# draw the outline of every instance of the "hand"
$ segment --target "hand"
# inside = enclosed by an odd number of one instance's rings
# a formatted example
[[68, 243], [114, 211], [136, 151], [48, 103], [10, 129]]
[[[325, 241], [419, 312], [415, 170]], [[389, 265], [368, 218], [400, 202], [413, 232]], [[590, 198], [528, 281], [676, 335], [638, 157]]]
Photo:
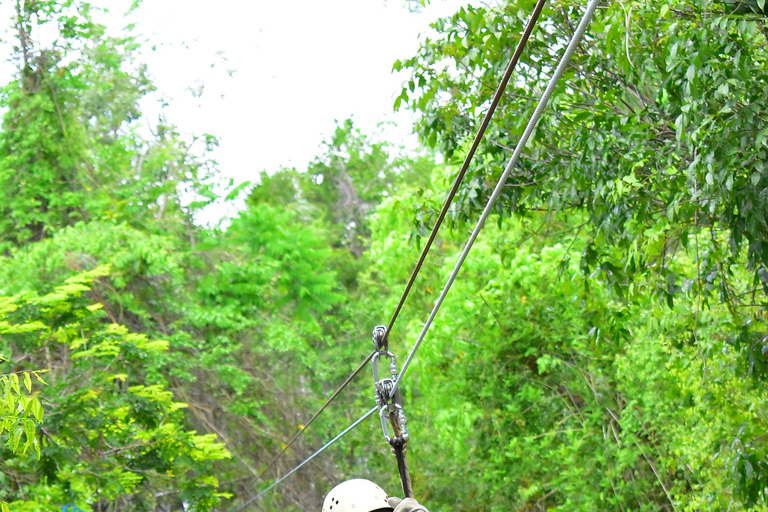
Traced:
[[394, 508], [394, 512], [428, 512], [426, 508], [419, 504], [415, 499], [411, 498], [407, 498], [403, 499], [396, 497], [389, 497], [388, 500], [390, 506]]

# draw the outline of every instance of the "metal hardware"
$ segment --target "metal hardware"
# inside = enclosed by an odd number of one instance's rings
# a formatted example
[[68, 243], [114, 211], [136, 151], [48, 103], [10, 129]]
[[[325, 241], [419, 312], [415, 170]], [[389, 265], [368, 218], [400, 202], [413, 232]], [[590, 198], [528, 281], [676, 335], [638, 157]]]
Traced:
[[374, 351], [377, 352], [388, 351], [388, 338], [386, 330], [386, 326], [380, 325], [375, 327], [373, 331], [372, 336], [374, 347]]
[[[395, 357], [387, 348], [386, 330], [385, 326], [377, 326], [373, 331], [373, 339], [375, 352], [372, 358], [372, 370], [374, 385], [374, 395], [379, 414], [382, 430], [384, 437], [390, 445], [398, 463], [398, 468], [405, 497], [413, 497], [409, 474], [405, 458], [406, 445], [409, 439], [407, 428], [407, 423], [400, 392], [395, 386], [398, 375], [398, 370]], [[389, 377], [379, 379], [378, 365], [382, 356], [389, 358]], [[389, 425], [391, 424], [394, 436], [390, 436]]]
[[[397, 367], [395, 357], [391, 352], [377, 352], [372, 359], [372, 367], [375, 399], [379, 412], [383, 435], [387, 441], [391, 443], [393, 439], [399, 438], [406, 443], [409, 437], [406, 424], [406, 419], [399, 390], [394, 390], [394, 382], [397, 377]], [[378, 370], [378, 363], [382, 355], [390, 359], [390, 378], [379, 379]], [[394, 436], [390, 437], [388, 423], [392, 425]]]

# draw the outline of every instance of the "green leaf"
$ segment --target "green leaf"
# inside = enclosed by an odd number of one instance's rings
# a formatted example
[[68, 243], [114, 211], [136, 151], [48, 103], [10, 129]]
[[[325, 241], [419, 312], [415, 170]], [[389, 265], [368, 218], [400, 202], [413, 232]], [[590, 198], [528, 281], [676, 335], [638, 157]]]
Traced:
[[18, 374], [12, 373], [14, 374], [9, 375], [8, 378], [12, 389], [17, 395], [21, 393], [20, 385], [19, 380]]

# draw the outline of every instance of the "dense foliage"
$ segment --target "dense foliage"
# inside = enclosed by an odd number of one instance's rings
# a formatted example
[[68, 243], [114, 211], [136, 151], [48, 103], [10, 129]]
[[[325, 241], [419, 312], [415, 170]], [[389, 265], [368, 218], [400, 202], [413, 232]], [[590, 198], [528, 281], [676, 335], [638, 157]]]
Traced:
[[[584, 213], [581, 236], [589, 240], [583, 261], [586, 273], [596, 270], [622, 290], [644, 275], [658, 283], [658, 292], [671, 301], [687, 277], [703, 293], [715, 286], [735, 307], [741, 304], [729, 288], [727, 266], [740, 263], [742, 250], [756, 281], [768, 286], [767, 208], [768, 114], [768, 55], [766, 18], [747, 9], [734, 15], [732, 5], [708, 1], [613, 3], [601, 9], [551, 100], [553, 113], [543, 118], [502, 198], [502, 213], [524, 216], [537, 211]], [[528, 11], [528, 2], [502, 4], [464, 10], [433, 25], [441, 37], [426, 41], [418, 55], [395, 65], [396, 69], [410, 68], [413, 77], [398, 99], [422, 113], [417, 129], [425, 141], [450, 155], [460, 151], [478, 114], [488, 101]], [[577, 2], [558, 2], [545, 12], [545, 29], [536, 31], [498, 118], [482, 152], [484, 158], [458, 203], [461, 216], [468, 216], [491, 191], [507, 157], [507, 148], [520, 134], [560, 54], [551, 50], [563, 47], [582, 11]], [[701, 264], [695, 267], [700, 275], [669, 272], [669, 256], [697, 245]], [[466, 72], [477, 79], [466, 80]]]
[[[479, 262], [464, 277], [465, 302], [448, 305], [452, 326], [435, 335], [442, 357], [467, 361], [428, 386], [432, 390], [445, 381], [444, 395], [464, 397], [464, 405], [452, 407], [471, 426], [461, 456], [463, 471], [482, 467], [485, 485], [467, 495], [484, 509], [613, 510], [661, 509], [720, 510], [730, 507], [765, 509], [768, 476], [762, 407], [766, 362], [765, 293], [768, 289], [766, 204], [768, 28], [764, 3], [682, 2], [615, 2], [601, 8], [551, 100], [551, 112], [544, 117], [502, 197], [499, 215], [514, 217], [487, 257], [501, 256], [494, 266]], [[413, 74], [395, 105], [407, 105], [421, 114], [417, 129], [426, 143], [458, 158], [504, 67], [531, 2], [501, 2], [465, 9], [432, 25], [439, 36], [424, 41], [418, 55], [394, 65]], [[531, 42], [499, 116], [459, 199], [454, 218], [459, 227], [474, 217], [493, 186], [544, 85], [582, 10], [576, 2], [553, 2]], [[434, 202], [429, 198], [412, 206], [417, 211], [434, 211]]]
[[[217, 478], [205, 470], [207, 462], [230, 456], [213, 434], [201, 435], [185, 430], [182, 411], [188, 404], [174, 401], [153, 364], [168, 347], [168, 342], [150, 340], [143, 334], [131, 333], [122, 325], [102, 321], [106, 315], [100, 303], [92, 304], [87, 295], [94, 278], [108, 274], [108, 268], [96, 267], [90, 271], [75, 275], [46, 295], [21, 295], [7, 300], [3, 348], [18, 363], [24, 360], [39, 360], [49, 369], [46, 384], [37, 390], [35, 398], [20, 397], [20, 404], [29, 401], [35, 420], [41, 423], [39, 439], [35, 437], [33, 427], [24, 429], [27, 445], [34, 444], [36, 453], [13, 457], [11, 453], [18, 450], [18, 436], [3, 454], [3, 493], [11, 496], [30, 494], [34, 499], [11, 502], [14, 510], [45, 510], [68, 503], [83, 505], [90, 503], [98, 510], [112, 503], [131, 510], [154, 510], [170, 499], [187, 501], [203, 511], [218, 501]], [[31, 378], [25, 373], [25, 390], [31, 392]], [[42, 418], [41, 400], [45, 405], [47, 414]]]
[[[211, 136], [185, 142], [168, 122], [150, 123], [141, 114], [138, 101], [153, 87], [131, 34], [113, 38], [94, 18], [94, 5], [63, 0], [19, 1], [14, 16], [16, 77], [0, 95], [4, 115], [0, 134], [0, 503], [4, 510], [234, 510], [373, 405], [370, 378], [362, 375], [275, 465], [269, 461], [369, 351], [371, 328], [388, 320], [468, 142], [509, 56], [533, 2], [507, 1], [470, 6], [434, 24], [417, 55], [394, 64], [413, 74], [395, 105], [416, 110], [420, 137], [434, 153], [411, 157], [341, 121], [307, 170], [283, 169], [261, 174], [253, 187], [222, 187], [209, 158], [191, 145], [214, 146]], [[598, 13], [489, 223], [467, 261], [404, 383], [411, 438], [408, 454], [416, 495], [432, 510], [612, 510], [768, 510], [766, 291], [768, 287], [768, 127], [768, 25], [765, 2], [680, 1], [607, 3]], [[466, 238], [583, 7], [563, 0], [547, 5], [508, 93], [392, 335], [390, 347], [401, 358], [422, 325]], [[370, 421], [247, 510], [319, 510], [324, 493], [345, 477], [369, 477], [393, 492], [399, 488], [395, 465], [375, 421]], [[196, 221], [205, 205], [234, 198], [245, 189], [245, 207], [222, 227], [205, 227]]]

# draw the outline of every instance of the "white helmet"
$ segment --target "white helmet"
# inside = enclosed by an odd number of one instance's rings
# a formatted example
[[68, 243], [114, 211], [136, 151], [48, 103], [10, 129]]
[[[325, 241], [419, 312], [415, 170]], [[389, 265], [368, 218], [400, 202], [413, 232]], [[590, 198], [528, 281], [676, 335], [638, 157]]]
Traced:
[[393, 510], [388, 501], [387, 493], [380, 487], [373, 482], [363, 479], [353, 479], [341, 483], [332, 489], [325, 498], [323, 503], [322, 512], [372, 512], [376, 511], [389, 512]]

